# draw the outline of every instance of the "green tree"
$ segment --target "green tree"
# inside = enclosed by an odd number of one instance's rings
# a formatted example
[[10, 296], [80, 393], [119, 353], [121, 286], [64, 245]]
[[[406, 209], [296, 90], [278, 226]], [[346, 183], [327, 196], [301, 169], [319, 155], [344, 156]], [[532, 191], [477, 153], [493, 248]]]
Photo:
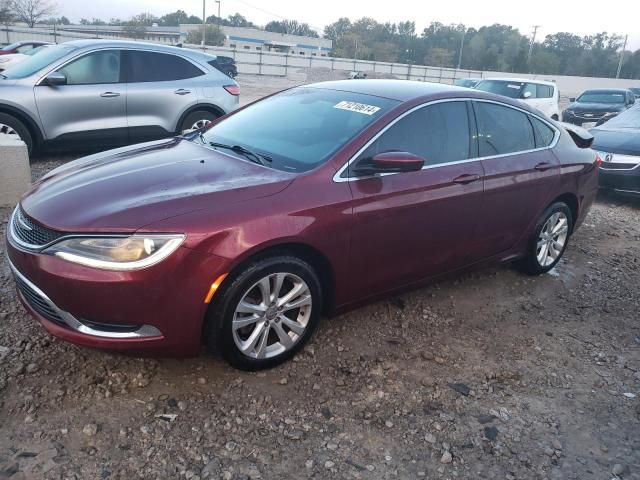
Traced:
[[270, 21], [265, 27], [265, 31], [311, 37], [317, 38], [319, 37], [318, 33], [314, 30], [306, 23], [301, 23], [294, 20], [284, 20], [280, 21]]
[[[207, 25], [206, 30], [205, 45], [212, 46], [220, 46], [224, 44], [225, 37], [218, 25]], [[186, 40], [186, 44], [201, 44], [202, 38], [202, 30], [203, 29], [199, 28], [188, 33]]]

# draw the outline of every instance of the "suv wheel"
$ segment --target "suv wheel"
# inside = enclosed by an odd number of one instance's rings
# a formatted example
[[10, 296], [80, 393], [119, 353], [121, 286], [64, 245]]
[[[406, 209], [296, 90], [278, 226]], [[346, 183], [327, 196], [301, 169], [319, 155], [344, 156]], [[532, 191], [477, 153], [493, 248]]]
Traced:
[[31, 155], [33, 148], [33, 139], [29, 131], [21, 121], [10, 115], [2, 113], [0, 113], [0, 135], [8, 135], [23, 141], [27, 147], [29, 155]]
[[186, 131], [198, 130], [207, 126], [211, 122], [220, 117], [216, 114], [209, 111], [200, 110], [189, 113], [182, 122], [179, 129], [179, 135]]
[[204, 341], [209, 348], [217, 348], [231, 365], [242, 370], [256, 370], [273, 367], [294, 355], [311, 337], [319, 321], [322, 301], [320, 282], [312, 267], [304, 261], [290, 256], [277, 256], [250, 264], [240, 272], [233, 276], [211, 305]]

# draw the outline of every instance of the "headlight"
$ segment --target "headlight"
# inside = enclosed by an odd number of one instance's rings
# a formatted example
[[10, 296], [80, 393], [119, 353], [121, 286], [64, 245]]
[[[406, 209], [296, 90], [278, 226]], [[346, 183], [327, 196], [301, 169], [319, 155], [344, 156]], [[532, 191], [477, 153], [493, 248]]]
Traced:
[[144, 268], [162, 261], [177, 249], [184, 239], [185, 235], [151, 235], [141, 234], [124, 237], [110, 237], [106, 236], [86, 237], [74, 237], [63, 240], [46, 249], [43, 253], [57, 256], [71, 262], [95, 268], [111, 270], [131, 270]]

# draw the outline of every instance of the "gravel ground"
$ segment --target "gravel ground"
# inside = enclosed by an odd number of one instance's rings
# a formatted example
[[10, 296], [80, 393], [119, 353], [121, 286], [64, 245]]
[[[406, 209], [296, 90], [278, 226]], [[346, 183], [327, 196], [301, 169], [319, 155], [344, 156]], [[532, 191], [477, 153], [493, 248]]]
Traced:
[[[573, 237], [563, 261], [551, 274], [531, 279], [505, 265], [468, 273], [323, 322], [313, 340], [293, 361], [264, 373], [244, 373], [231, 369], [219, 358], [204, 353], [198, 358], [183, 360], [137, 358], [78, 347], [50, 337], [19, 305], [1, 242], [0, 247], [0, 479], [257, 479], [341, 478], [518, 479], [640, 479], [640, 203], [601, 195], [582, 228]], [[57, 156], [38, 159], [32, 166], [35, 178], [74, 156]], [[4, 230], [11, 210], [0, 208], [0, 231]]]

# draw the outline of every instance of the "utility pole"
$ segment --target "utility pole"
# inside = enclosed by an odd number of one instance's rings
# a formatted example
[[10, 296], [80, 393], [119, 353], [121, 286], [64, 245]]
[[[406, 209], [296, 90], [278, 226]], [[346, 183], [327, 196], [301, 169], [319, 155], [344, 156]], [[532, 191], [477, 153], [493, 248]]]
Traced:
[[532, 38], [530, 43], [529, 52], [528, 50], [527, 64], [530, 64], [533, 48], [535, 41], [535, 40], [537, 33], [538, 28], [540, 28], [540, 25], [534, 25], [533, 28]]
[[205, 47], [206, 29], [206, 15], [205, 4], [206, 0], [203, 0], [203, 22], [202, 39], [201, 46], [204, 50]]
[[459, 55], [457, 69], [460, 70], [461, 68], [462, 57], [464, 44], [464, 40], [467, 32], [466, 26], [465, 29], [462, 35], [459, 52]]
[[616, 79], [619, 78], [619, 77], [623, 63], [626, 48], [628, 37], [628, 33], [625, 37], [624, 44], [621, 52], [618, 66], [616, 75]]
[[216, 2], [218, 5], [218, 22], [220, 29], [222, 25], [221, 12], [221, 2], [220, 0], [216, 0]]

